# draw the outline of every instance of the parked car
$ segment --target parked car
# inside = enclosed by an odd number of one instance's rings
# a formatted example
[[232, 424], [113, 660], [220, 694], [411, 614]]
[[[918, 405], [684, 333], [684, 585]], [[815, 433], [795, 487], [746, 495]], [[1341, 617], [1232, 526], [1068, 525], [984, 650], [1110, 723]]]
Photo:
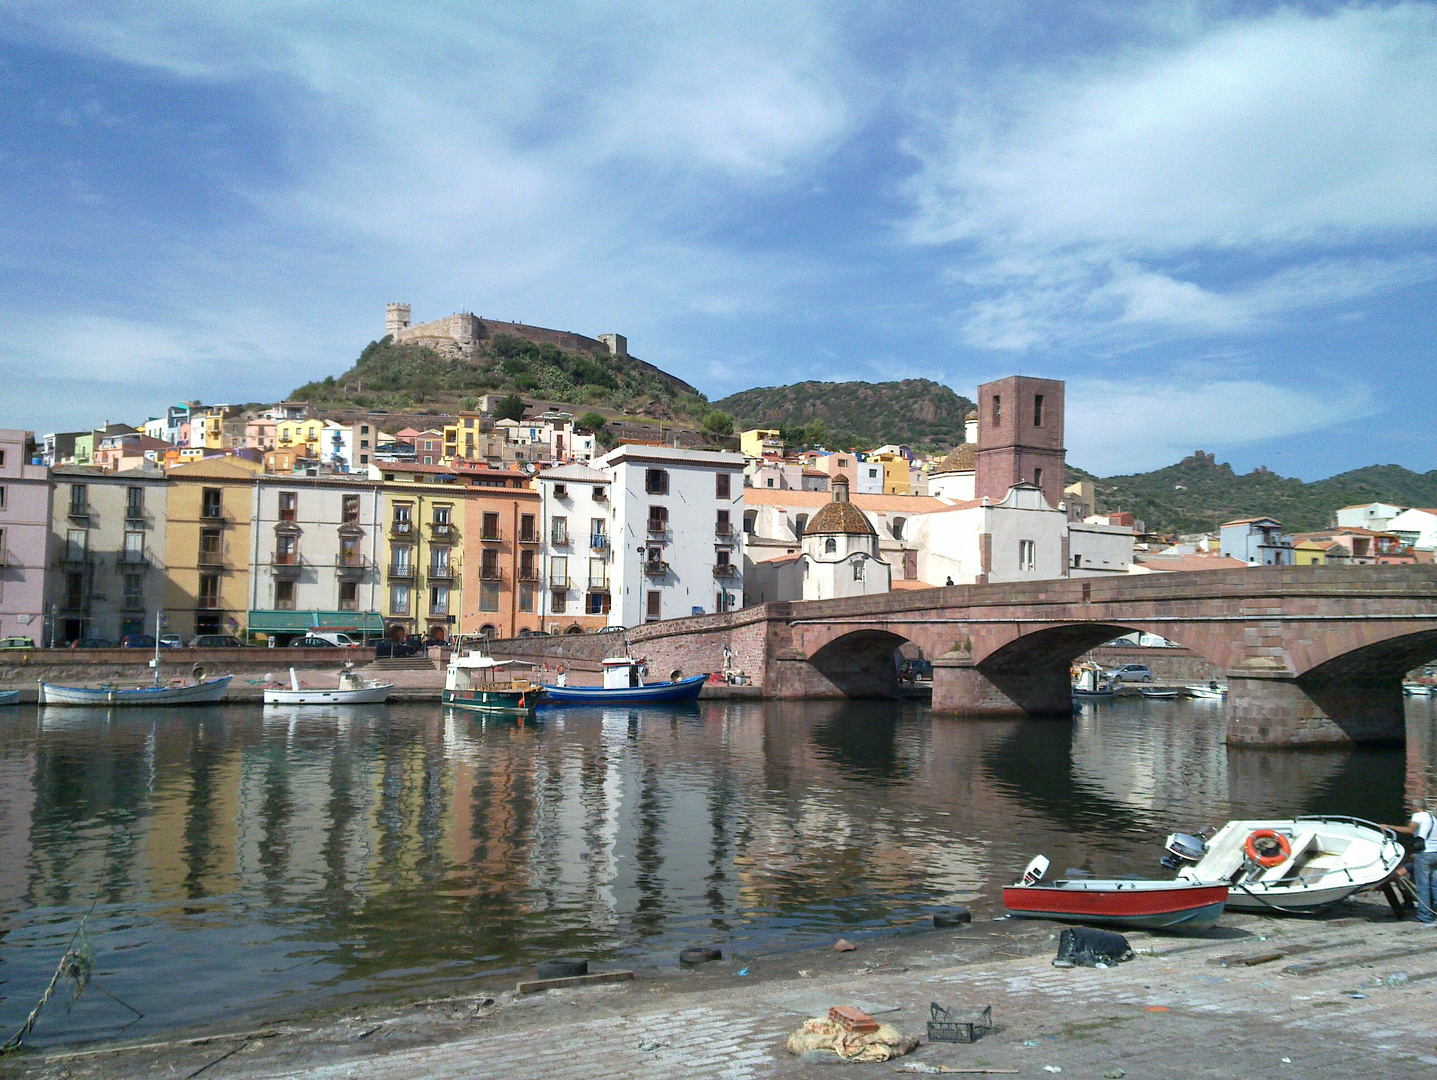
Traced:
[[519, 631], [517, 636], [523, 638], [523, 637], [546, 636], [551, 636], [547, 631], [524, 628]]
[[900, 667], [900, 678], [910, 681], [923, 680], [931, 680], [933, 676], [933, 667], [931, 661], [923, 658], [916, 658], [903, 661]]
[[416, 635], [412, 635], [402, 639], [384, 638], [375, 643], [375, 652], [376, 658], [404, 658], [424, 654], [427, 649], [427, 642], [423, 638]]
[[11, 636], [0, 638], [0, 650], [34, 649], [36, 647], [34, 641], [28, 637], [16, 636]]
[[627, 627], [620, 625], [614, 625], [612, 626], [606, 626], [596, 631], [597, 633], [602, 634], [622, 633], [626, 631]]
[[178, 634], [162, 634], [159, 639], [160, 648], [181, 648], [184, 644], [183, 640]]
[[154, 649], [156, 645], [155, 638], [144, 634], [132, 634], [124, 636], [120, 642], [121, 648], [133, 648]]
[[1150, 682], [1152, 678], [1151, 670], [1147, 665], [1134, 663], [1125, 665], [1106, 671], [1105, 675], [1110, 679], [1116, 679], [1129, 682]]
[[191, 643], [193, 648], [244, 648], [244, 643], [233, 635], [221, 634], [210, 634], [196, 636]]
[[327, 638], [314, 635], [307, 635], [291, 642], [289, 647], [302, 648], [338, 648], [339, 644]]
[[73, 649], [95, 649], [112, 648], [116, 647], [114, 642], [102, 638], [94, 637], [82, 637], [71, 642], [69, 647]]
[[322, 640], [325, 644], [347, 648], [360, 646], [361, 642], [347, 633], [331, 631], [312, 631], [304, 637], [303, 641]]

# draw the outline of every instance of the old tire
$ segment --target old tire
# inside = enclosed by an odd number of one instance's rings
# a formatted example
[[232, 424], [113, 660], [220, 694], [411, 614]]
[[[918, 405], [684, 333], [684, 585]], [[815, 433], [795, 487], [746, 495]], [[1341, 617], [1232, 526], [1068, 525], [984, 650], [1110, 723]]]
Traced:
[[949, 928], [971, 923], [972, 919], [971, 912], [966, 907], [951, 907], [935, 911], [932, 917], [935, 928]]
[[698, 964], [722, 959], [722, 950], [716, 947], [690, 947], [682, 950], [679, 955], [680, 964]]
[[564, 959], [539, 962], [536, 966], [537, 974], [539, 979], [553, 979], [583, 976], [588, 974], [588, 960]]

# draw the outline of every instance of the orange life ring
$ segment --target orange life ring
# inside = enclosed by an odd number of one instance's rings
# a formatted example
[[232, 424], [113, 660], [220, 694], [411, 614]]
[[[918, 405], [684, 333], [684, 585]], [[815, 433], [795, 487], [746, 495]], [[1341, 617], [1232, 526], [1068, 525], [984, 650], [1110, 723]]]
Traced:
[[1287, 838], [1274, 830], [1260, 829], [1252, 832], [1244, 843], [1244, 851], [1251, 860], [1263, 868], [1275, 867], [1288, 860], [1291, 855], [1291, 847]]

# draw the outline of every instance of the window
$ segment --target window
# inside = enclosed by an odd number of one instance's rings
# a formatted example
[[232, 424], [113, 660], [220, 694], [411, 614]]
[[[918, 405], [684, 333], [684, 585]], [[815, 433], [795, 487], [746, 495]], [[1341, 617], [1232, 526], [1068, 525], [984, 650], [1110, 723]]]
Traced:
[[6, 488], [2, 485], [0, 485], [0, 510], [4, 510], [6, 503]]
[[126, 511], [126, 517], [130, 519], [138, 519], [144, 516], [144, 487], [132, 486], [127, 488]]
[[726, 548], [720, 548], [715, 551], [716, 561], [716, 566], [722, 568], [730, 566], [730, 551]]
[[496, 541], [500, 539], [500, 515], [496, 512], [485, 512], [482, 517], [481, 538], [486, 541]]
[[899, 517], [895, 517], [891, 524], [891, 530], [892, 534], [895, 539], [902, 540], [907, 518]]
[[562, 483], [556, 483], [554, 486], [554, 497], [557, 499], [567, 499], [568, 495], [567, 490], [567, 485]]
[[201, 574], [199, 578], [199, 585], [198, 608], [215, 608], [219, 606], [219, 591], [220, 579], [218, 575], [212, 574]]
[[408, 545], [395, 545], [392, 549], [392, 573], [406, 575], [410, 573], [412, 548]]
[[359, 550], [359, 537], [346, 536], [340, 538], [339, 565], [347, 567], [362, 566], [362, 560]]
[[562, 615], [566, 613], [567, 605], [567, 593], [562, 591], [555, 591], [550, 593], [550, 614]]
[[801, 539], [804, 533], [809, 516], [806, 514], [800, 514], [796, 516], [794, 526], [794, 535], [796, 539]]
[[667, 470], [655, 468], [648, 468], [645, 473], [645, 493], [652, 495], [667, 495], [669, 490], [669, 480]]
[[551, 542], [558, 547], [569, 544], [567, 529], [567, 518], [563, 516], [555, 516], [551, 522]]
[[585, 615], [607, 615], [610, 611], [611, 600], [609, 591], [591, 591], [586, 595], [585, 604]]
[[291, 492], [280, 492], [279, 497], [278, 519], [282, 522], [295, 522], [297, 517], [297, 493]]
[[757, 510], [746, 510], [744, 514], [744, 532], [751, 536], [756, 534], [756, 526]]
[[520, 581], [532, 581], [537, 579], [537, 571], [535, 565], [535, 552], [531, 549], [527, 549], [520, 552], [519, 577]]
[[663, 533], [667, 531], [669, 518], [666, 507], [660, 506], [649, 506], [648, 511], [648, 532], [653, 533]]
[[407, 586], [400, 584], [392, 584], [390, 588], [390, 613], [394, 615], [408, 615], [410, 610], [410, 592]]
[[1033, 482], [1035, 486], [1041, 487], [1042, 475], [1042, 468], [1035, 468], [1034, 471]]
[[342, 499], [342, 524], [354, 524], [358, 522], [360, 517], [360, 496], [356, 494], [345, 494]]
[[71, 484], [70, 489], [70, 514], [77, 516], [87, 514], [87, 485], [81, 484]]
[[992, 408], [991, 412], [992, 418], [992, 423], [996, 425], [1000, 424], [1002, 415], [1001, 406], [1001, 395], [994, 395], [992, 399]]
[[87, 548], [87, 534], [85, 529], [67, 529], [65, 557], [66, 561], [76, 562], [83, 561], [86, 556]]
[[525, 582], [519, 585], [518, 599], [519, 611], [526, 613], [533, 613], [535, 609], [535, 587], [533, 583]]
[[451, 507], [448, 505], [436, 505], [433, 509], [433, 523], [436, 527], [447, 528], [451, 522]]
[[479, 610], [486, 612], [499, 612], [500, 590], [498, 582], [483, 582], [480, 586]]
[[520, 542], [531, 543], [537, 541], [536, 526], [536, 519], [534, 514], [522, 514], [520, 520]]
[[589, 558], [589, 589], [603, 589], [608, 587], [607, 574], [607, 567], [605, 561], [601, 558]]
[[732, 531], [730, 516], [730, 511], [726, 510], [718, 510], [716, 513], [716, 523], [715, 527], [716, 535], [723, 537], [730, 536]]
[[836, 554], [837, 548], [836, 539], [830, 537], [825, 540], [824, 549], [825, 554]]
[[202, 529], [200, 535], [199, 564], [204, 565], [215, 565], [222, 562], [222, 555], [221, 532], [216, 529]]
[[291, 580], [278, 580], [274, 583], [275, 601], [275, 610], [295, 610], [295, 582]]
[[0, 448], [0, 468], [3, 468], [5, 464], [5, 450]]
[[218, 518], [222, 516], [222, 489], [214, 488], [204, 488], [202, 492], [201, 516], [205, 518]]
[[1082, 561], [1082, 554], [1074, 554], [1072, 557], [1072, 568], [1080, 568]]
[[499, 553], [497, 549], [485, 549], [481, 555], [480, 578], [486, 580], [497, 580], [500, 576], [498, 559]]
[[431, 575], [435, 577], [447, 577], [450, 573], [450, 549], [446, 547], [432, 547], [430, 551], [431, 559]]
[[129, 610], [139, 610], [143, 608], [143, 576], [138, 574], [125, 574], [124, 579], [124, 609]]
[[602, 549], [607, 547], [607, 532], [605, 520], [601, 518], [591, 519], [590, 539], [589, 546], [595, 549]]
[[412, 506], [408, 503], [396, 503], [393, 508], [392, 532], [401, 535], [410, 533], [412, 528]]
[[775, 485], [775, 479], [772, 477], [768, 477], [766, 481], [766, 486], [769, 488], [773, 488]]
[[723, 499], [727, 499], [731, 498], [731, 474], [725, 472], [715, 473], [715, 492], [716, 498]]
[[646, 618], [651, 619], [660, 619], [662, 608], [662, 593], [658, 591], [648, 591], [646, 599]]
[[83, 586], [83, 573], [71, 573], [66, 574], [66, 607], [70, 609], [82, 608], [84, 591]]
[[449, 612], [449, 587], [445, 585], [433, 585], [429, 591], [429, 616], [447, 616]]
[[1032, 571], [1035, 567], [1035, 542], [1031, 540], [1019, 540], [1019, 570]]
[[139, 531], [127, 531], [124, 536], [123, 562], [137, 564], [144, 560], [144, 533]]
[[567, 570], [567, 558], [561, 556], [551, 559], [550, 566], [550, 580], [552, 588], [559, 590], [566, 590], [569, 586]]
[[853, 580], [858, 581], [864, 581], [864, 576], [865, 560], [860, 558], [854, 560], [852, 564]]
[[299, 564], [298, 547], [298, 538], [290, 534], [281, 534], [276, 537], [275, 563], [279, 565], [292, 566]]
[[1044, 396], [1038, 393], [1034, 398], [1033, 423], [1035, 427], [1043, 427], [1043, 412]]

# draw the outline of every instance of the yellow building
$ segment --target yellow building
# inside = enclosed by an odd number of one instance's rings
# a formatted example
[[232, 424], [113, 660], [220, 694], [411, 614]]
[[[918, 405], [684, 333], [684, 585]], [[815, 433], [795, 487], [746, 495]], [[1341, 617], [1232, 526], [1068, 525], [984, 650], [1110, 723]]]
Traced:
[[317, 459], [321, 457], [321, 445], [325, 424], [316, 417], [297, 419], [282, 419], [276, 422], [276, 449], [292, 449], [304, 445], [309, 456]]
[[473, 412], [460, 412], [454, 423], [446, 424], [443, 429], [444, 446], [443, 459], [445, 463], [458, 459], [481, 461], [500, 455], [503, 440], [493, 432], [492, 425], [488, 425], [481, 413]]
[[767, 454], [782, 454], [785, 448], [779, 429], [751, 429], [740, 434], [740, 451], [750, 457], [760, 458]]
[[882, 464], [884, 471], [884, 484], [883, 493], [887, 495], [911, 495], [911, 475], [909, 462], [902, 454], [890, 452], [880, 452], [868, 455], [868, 461]]
[[441, 466], [386, 466], [385, 471], [383, 531], [385, 555], [382, 566], [385, 584], [381, 608], [388, 636], [418, 633], [436, 640], [447, 640], [458, 628], [462, 596], [462, 548], [460, 532], [464, 524], [466, 486], [454, 478], [439, 480], [445, 474]]
[[1301, 566], [1321, 566], [1327, 564], [1329, 551], [1337, 543], [1330, 539], [1321, 540], [1313, 539], [1308, 539], [1294, 545], [1293, 550], [1294, 565]]
[[262, 470], [261, 464], [227, 455], [179, 465], [169, 469], [165, 535], [166, 579], [163, 604], [169, 631], [184, 637], [202, 634], [245, 634], [251, 560], [251, 523], [256, 477]]

